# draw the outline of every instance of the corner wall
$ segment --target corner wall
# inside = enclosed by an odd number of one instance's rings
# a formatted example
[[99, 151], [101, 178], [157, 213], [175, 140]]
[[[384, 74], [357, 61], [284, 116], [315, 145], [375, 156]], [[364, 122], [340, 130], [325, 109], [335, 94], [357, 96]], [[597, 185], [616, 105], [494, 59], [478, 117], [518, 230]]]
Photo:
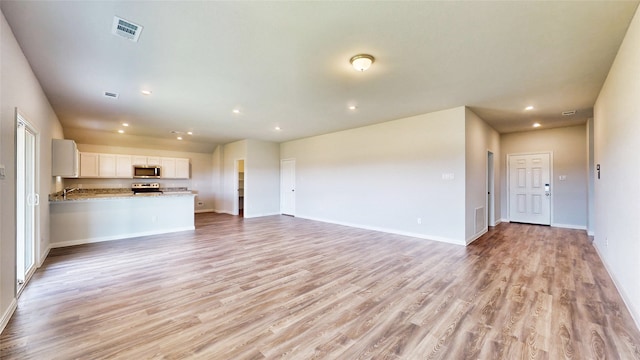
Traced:
[[49, 247], [49, 209], [46, 195], [56, 188], [56, 181], [51, 175], [51, 138], [63, 138], [62, 128], [28, 62], [14, 36], [3, 14], [0, 11], [0, 94], [0, 163], [6, 166], [6, 177], [0, 181], [0, 254], [0, 330], [4, 327], [15, 306], [15, 241], [16, 237], [15, 188], [15, 109], [18, 108], [37, 129], [39, 134], [38, 151], [37, 156], [38, 166], [37, 170], [40, 181], [36, 186], [42, 200], [38, 210], [39, 218], [39, 241], [36, 262], [40, 263], [46, 255]]
[[465, 106], [349, 130], [282, 143], [280, 149], [280, 159], [296, 159], [296, 216], [328, 222], [413, 236], [465, 245]]
[[594, 107], [594, 133], [595, 163], [601, 166], [601, 179], [595, 178], [595, 245], [638, 325], [640, 326], [640, 282], [638, 278], [640, 271], [640, 172], [640, 102], [637, 97], [640, 92], [640, 24], [640, 10], [637, 10], [612, 66]]
[[247, 140], [247, 154], [245, 162], [245, 202], [244, 217], [247, 218], [271, 215], [275, 215], [280, 213], [279, 194], [280, 181], [279, 166], [279, 153], [280, 147], [278, 143], [254, 140]]
[[[499, 163], [500, 155], [500, 137], [498, 133], [468, 108], [465, 108], [465, 115], [465, 188], [466, 203], [465, 220], [465, 242], [468, 244], [486, 232], [489, 226], [494, 226], [496, 222], [489, 224], [488, 211], [493, 212], [493, 218], [497, 221], [500, 217], [500, 168]], [[494, 189], [488, 189], [488, 151], [493, 153], [493, 167]], [[488, 190], [493, 191], [494, 197], [493, 209], [488, 202]], [[476, 210], [482, 213], [482, 225], [476, 217]]]

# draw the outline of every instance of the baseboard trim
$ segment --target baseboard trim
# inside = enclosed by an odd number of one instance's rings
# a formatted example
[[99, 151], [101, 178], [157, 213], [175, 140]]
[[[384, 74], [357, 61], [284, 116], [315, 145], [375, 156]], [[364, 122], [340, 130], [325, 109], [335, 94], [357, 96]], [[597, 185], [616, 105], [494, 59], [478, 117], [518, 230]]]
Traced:
[[10, 320], [14, 313], [17, 308], [17, 300], [14, 298], [7, 309], [4, 313], [1, 320], [0, 325], [0, 334], [3, 332], [6, 326]]
[[584, 230], [586, 231], [587, 230], [586, 226], [580, 225], [565, 224], [551, 223], [551, 226], [554, 227], [565, 228], [569, 229]]
[[470, 244], [481, 237], [488, 232], [488, 228], [485, 228], [479, 233], [475, 235], [468, 239], [467, 238], [466, 245], [468, 245]]
[[310, 220], [339, 225], [368, 230], [383, 232], [393, 234], [406, 236], [428, 240], [436, 241], [446, 243], [457, 245], [466, 246], [466, 244], [462, 241], [445, 237], [429, 235], [425, 234], [410, 232], [402, 231], [394, 229], [357, 224], [346, 222], [337, 221], [328, 219], [319, 218], [297, 214], [295, 217]]
[[215, 212], [214, 209], [202, 209], [198, 210], [196, 210], [193, 212], [197, 214], [200, 213], [206, 213]]
[[150, 231], [118, 235], [85, 239], [72, 240], [50, 244], [50, 248], [54, 248], [65, 247], [84, 244], [125, 239], [146, 236], [163, 234], [184, 231], [194, 230], [196, 226], [188, 226], [184, 227], [180, 227], [176, 228], [166, 229], [155, 231]]
[[269, 216], [280, 215], [280, 213], [278, 212], [275, 212], [271, 213], [265, 213], [253, 214], [247, 215], [245, 212], [244, 217], [245, 218], [255, 218]]
[[610, 277], [622, 299], [625, 305], [636, 325], [640, 330], [640, 313], [636, 312], [634, 308], [630, 305], [632, 304], [628, 296], [620, 285], [616, 278], [613, 274], [606, 261], [604, 261], [604, 258], [597, 245], [597, 243], [593, 242], [592, 245]]
[[38, 264], [38, 268], [42, 266], [42, 265], [46, 259], [51, 249], [52, 248], [50, 244], [49, 244], [44, 254], [40, 258]]

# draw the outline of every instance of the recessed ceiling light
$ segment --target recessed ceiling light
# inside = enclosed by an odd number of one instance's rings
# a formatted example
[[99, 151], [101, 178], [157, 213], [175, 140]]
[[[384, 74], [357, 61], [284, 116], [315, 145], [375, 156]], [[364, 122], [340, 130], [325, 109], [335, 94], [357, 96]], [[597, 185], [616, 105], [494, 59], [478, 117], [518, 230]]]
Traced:
[[534, 123], [533, 126], [535, 128], [537, 128], [541, 126], [541, 124], [539, 123]]
[[182, 140], [183, 139], [180, 135], [179, 137], [178, 135], [177, 140]]
[[124, 132], [125, 131], [121, 129], [117, 131], [119, 132], [117, 133], [123, 134]]
[[534, 107], [530, 105], [531, 106], [528, 106], [524, 109], [527, 111], [535, 109], [534, 108]]
[[356, 110], [357, 108], [357, 106], [353, 105], [352, 105], [348, 107], [350, 111], [351, 110]]
[[278, 126], [276, 126], [275, 129], [276, 131], [280, 131], [282, 129]]
[[127, 127], [130, 125], [127, 123], [122, 123], [122, 126]]
[[193, 132], [190, 131], [186, 133], [189, 135], [193, 135]]
[[240, 114], [240, 110], [238, 109], [234, 109], [231, 111], [235, 114]]
[[151, 95], [152, 93], [152, 91], [148, 90], [141, 90], [141, 93], [144, 95]]

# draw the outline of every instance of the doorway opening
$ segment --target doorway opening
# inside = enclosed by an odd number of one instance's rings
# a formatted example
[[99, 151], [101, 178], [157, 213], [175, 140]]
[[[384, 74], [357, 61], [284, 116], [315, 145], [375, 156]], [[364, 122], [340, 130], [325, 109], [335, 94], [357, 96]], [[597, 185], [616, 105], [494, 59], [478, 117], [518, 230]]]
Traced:
[[16, 296], [19, 296], [35, 269], [35, 264], [39, 234], [39, 218], [37, 208], [39, 204], [37, 160], [38, 138], [38, 131], [16, 110], [16, 234]]
[[494, 172], [494, 156], [493, 152], [489, 151], [487, 153], [487, 202], [486, 206], [487, 212], [487, 227], [495, 227], [495, 195]]
[[244, 159], [236, 160], [236, 174], [237, 182], [236, 180], [237, 188], [237, 209], [238, 209], [237, 213], [239, 217], [244, 217], [244, 199], [245, 177], [245, 172]]

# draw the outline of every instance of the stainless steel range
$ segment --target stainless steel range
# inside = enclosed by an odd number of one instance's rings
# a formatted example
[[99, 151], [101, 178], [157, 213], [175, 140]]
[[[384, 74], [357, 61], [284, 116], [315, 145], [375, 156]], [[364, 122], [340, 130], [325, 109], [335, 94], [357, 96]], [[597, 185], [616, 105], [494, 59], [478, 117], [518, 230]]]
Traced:
[[132, 186], [132, 190], [135, 196], [136, 195], [158, 195], [163, 193], [160, 189], [160, 184], [158, 183], [133, 183]]

